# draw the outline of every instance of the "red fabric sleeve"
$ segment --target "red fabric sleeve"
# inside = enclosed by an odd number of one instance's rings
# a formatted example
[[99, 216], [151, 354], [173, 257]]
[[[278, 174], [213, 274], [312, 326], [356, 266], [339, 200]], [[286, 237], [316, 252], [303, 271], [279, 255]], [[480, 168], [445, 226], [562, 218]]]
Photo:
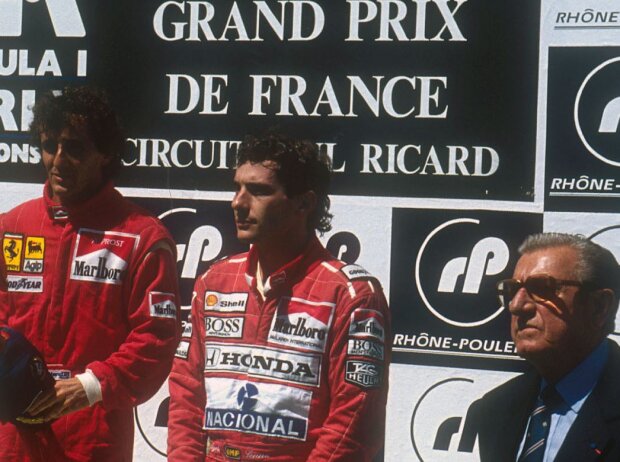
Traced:
[[[206, 401], [203, 372], [204, 368], [204, 333], [203, 314], [205, 287], [202, 277], [196, 281], [191, 313], [192, 331], [191, 338], [182, 338], [177, 356], [174, 360], [171, 374], [169, 378], [170, 398], [168, 429], [168, 462], [189, 462], [198, 461], [203, 462], [205, 458], [206, 433], [202, 430]], [[190, 342], [185, 356], [182, 348], [183, 342]]]
[[[371, 461], [383, 443], [385, 423], [385, 411], [387, 398], [389, 365], [391, 354], [391, 338], [390, 315], [385, 298], [378, 284], [364, 280], [354, 282], [353, 286], [359, 294], [343, 306], [338, 306], [333, 342], [330, 357], [329, 382], [331, 397], [328, 414], [323, 424], [322, 432], [313, 450], [307, 460], [312, 462], [335, 461], [353, 461], [360, 462]], [[384, 355], [383, 360], [366, 358], [353, 357], [347, 353], [351, 315], [356, 309], [373, 310], [381, 313], [384, 323]], [[347, 361], [354, 361], [372, 364], [381, 375], [381, 385], [367, 388], [345, 381], [346, 365]], [[368, 284], [373, 284], [374, 292], [368, 290]]]
[[[149, 399], [159, 388], [169, 373], [174, 352], [180, 335], [178, 286], [175, 257], [172, 251], [172, 243], [161, 241], [154, 245], [141, 262], [133, 275], [127, 310], [127, 320], [131, 330], [126, 339], [117, 351], [104, 360], [90, 363], [87, 368], [91, 369], [101, 384], [104, 408], [108, 409], [132, 407]], [[166, 317], [160, 313], [152, 313], [151, 300], [151, 293], [162, 294], [174, 303], [176, 308], [173, 314], [168, 313]]]
[[[0, 326], [8, 324], [9, 308], [9, 304], [7, 288], [6, 271], [4, 256], [4, 250], [0, 259]], [[0, 213], [0, 238], [4, 235], [2, 219], [2, 215]]]

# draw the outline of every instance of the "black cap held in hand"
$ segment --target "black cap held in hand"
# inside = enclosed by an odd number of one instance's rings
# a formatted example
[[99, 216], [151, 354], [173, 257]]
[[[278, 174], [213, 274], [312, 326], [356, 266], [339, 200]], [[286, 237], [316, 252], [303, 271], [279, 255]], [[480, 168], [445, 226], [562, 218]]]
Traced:
[[36, 348], [20, 333], [10, 328], [2, 327], [0, 331], [0, 421], [7, 422], [14, 422], [20, 417], [26, 417], [20, 422], [29, 422], [29, 417], [23, 413], [38, 395], [54, 386], [54, 380], [40, 354]]

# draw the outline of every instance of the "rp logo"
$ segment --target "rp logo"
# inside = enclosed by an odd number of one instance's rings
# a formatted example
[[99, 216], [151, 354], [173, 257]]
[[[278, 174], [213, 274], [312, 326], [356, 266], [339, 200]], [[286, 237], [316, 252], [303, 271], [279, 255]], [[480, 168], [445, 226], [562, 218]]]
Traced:
[[[177, 244], [177, 261], [184, 261], [181, 273], [181, 278], [195, 279], [197, 275], [198, 267], [201, 262], [207, 262], [216, 259], [221, 252], [223, 243], [222, 236], [218, 229], [209, 225], [204, 225], [195, 229], [192, 233], [187, 244]], [[158, 217], [162, 220], [171, 215], [179, 213], [189, 213], [196, 214], [198, 210], [191, 208], [176, 208], [163, 213]]]
[[337, 233], [330, 237], [326, 245], [327, 250], [336, 258], [350, 264], [354, 264], [359, 258], [361, 251], [361, 245], [359, 239], [352, 233], [347, 231], [343, 231]]
[[619, 125], [620, 121], [620, 87], [617, 82], [620, 77], [620, 57], [615, 57], [598, 65], [586, 76], [577, 93], [575, 101], [573, 118], [578, 136], [588, 152], [606, 164], [620, 167], [620, 157], [617, 152], [617, 146], [620, 139]]
[[474, 247], [469, 258], [465, 257], [458, 257], [451, 260], [446, 264], [442, 272], [438, 288], [439, 292], [454, 292], [459, 278], [465, 274], [462, 293], [478, 294], [483, 276], [489, 276], [496, 275], [505, 269], [509, 259], [509, 251], [507, 246], [503, 240], [493, 237], [488, 237], [479, 241]]
[[[77, 5], [76, 0], [45, 0], [45, 2], [54, 31], [57, 37], [84, 37], [86, 34], [83, 22]], [[22, 34], [22, 30], [24, 7], [24, 0], [2, 0], [0, 3], [0, 36], [9, 37], [20, 37]], [[27, 3], [36, 3], [40, 0], [26, 0]]]
[[[420, 297], [425, 305], [432, 314], [450, 325], [462, 327], [474, 327], [487, 323], [499, 315], [503, 309], [493, 298], [489, 298], [489, 303], [485, 304], [483, 298], [477, 295], [488, 293], [493, 296], [495, 277], [508, 267], [510, 253], [507, 245], [502, 239], [495, 237], [474, 238], [475, 243], [468, 252], [466, 247], [458, 252], [467, 253], [445, 260], [445, 248], [444, 241], [466, 242], [472, 239], [463, 239], [465, 235], [462, 230], [463, 225], [480, 225], [480, 219], [458, 218], [444, 223], [433, 229], [423, 242], [418, 252], [415, 264], [415, 279]], [[477, 299], [470, 301], [477, 306], [471, 310], [467, 310], [467, 301], [464, 294], [473, 294]], [[432, 276], [431, 268], [442, 268], [438, 281]], [[444, 294], [450, 295], [460, 293], [459, 304], [454, 303], [454, 296], [449, 299]], [[493, 312], [483, 311], [487, 305], [492, 307]], [[459, 229], [457, 235], [455, 227]]]
[[[136, 459], [147, 457], [146, 453], [152, 451], [161, 456], [166, 457], [167, 431], [169, 408], [168, 381], [166, 380], [157, 393], [148, 401], [134, 408], [134, 412], [135, 426], [137, 430], [135, 434], [134, 454]], [[147, 450], [144, 444], [149, 448]]]
[[410, 430], [411, 441], [414, 450], [420, 461], [425, 462], [458, 461], [476, 461], [475, 442], [463, 435], [464, 419], [468, 408], [477, 396], [473, 380], [466, 378], [449, 378], [433, 385], [424, 392], [415, 406], [411, 417]]

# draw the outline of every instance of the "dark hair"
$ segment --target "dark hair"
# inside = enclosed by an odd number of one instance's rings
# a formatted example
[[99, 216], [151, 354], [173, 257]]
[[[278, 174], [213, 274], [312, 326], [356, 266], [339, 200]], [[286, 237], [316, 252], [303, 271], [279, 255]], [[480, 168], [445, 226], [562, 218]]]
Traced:
[[125, 143], [125, 136], [120, 126], [116, 115], [103, 92], [89, 87], [65, 87], [61, 93], [47, 92], [38, 98], [33, 108], [33, 119], [30, 125], [31, 143], [40, 148], [40, 139], [42, 134], [46, 132], [54, 132], [58, 133], [67, 128], [85, 131], [99, 152], [110, 159], [109, 164], [102, 170], [105, 181], [115, 176], [121, 167], [121, 158]]
[[328, 194], [330, 182], [331, 163], [327, 155], [320, 153], [315, 143], [304, 140], [296, 140], [281, 134], [272, 133], [259, 137], [248, 136], [238, 148], [236, 166], [238, 167], [247, 162], [256, 163], [271, 161], [276, 164], [275, 171], [277, 179], [283, 186], [288, 197], [294, 197], [311, 190], [317, 195], [317, 205], [308, 218], [308, 228], [318, 230], [321, 234], [331, 229], [331, 218], [334, 216], [329, 213], [330, 201]]
[[597, 288], [607, 288], [612, 290], [616, 297], [614, 308], [608, 320], [607, 333], [614, 332], [615, 317], [618, 307], [618, 297], [620, 293], [620, 268], [613, 254], [607, 249], [599, 245], [582, 235], [550, 232], [529, 235], [519, 248], [519, 253], [524, 254], [549, 248], [566, 247], [574, 249], [578, 254], [579, 258], [575, 270], [575, 277], [584, 282], [588, 282]]

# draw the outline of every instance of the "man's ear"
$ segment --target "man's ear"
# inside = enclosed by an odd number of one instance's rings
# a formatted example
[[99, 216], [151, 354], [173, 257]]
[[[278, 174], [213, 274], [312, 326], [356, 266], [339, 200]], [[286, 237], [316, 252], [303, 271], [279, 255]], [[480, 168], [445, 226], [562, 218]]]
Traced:
[[613, 312], [614, 304], [618, 302], [612, 289], [605, 288], [592, 291], [589, 295], [590, 309], [593, 317], [593, 321], [597, 327], [605, 328], [604, 327], [608, 322], [610, 314]]
[[298, 209], [302, 212], [306, 213], [308, 215], [316, 208], [317, 202], [317, 197], [314, 191], [310, 190], [303, 193], [299, 195]]

